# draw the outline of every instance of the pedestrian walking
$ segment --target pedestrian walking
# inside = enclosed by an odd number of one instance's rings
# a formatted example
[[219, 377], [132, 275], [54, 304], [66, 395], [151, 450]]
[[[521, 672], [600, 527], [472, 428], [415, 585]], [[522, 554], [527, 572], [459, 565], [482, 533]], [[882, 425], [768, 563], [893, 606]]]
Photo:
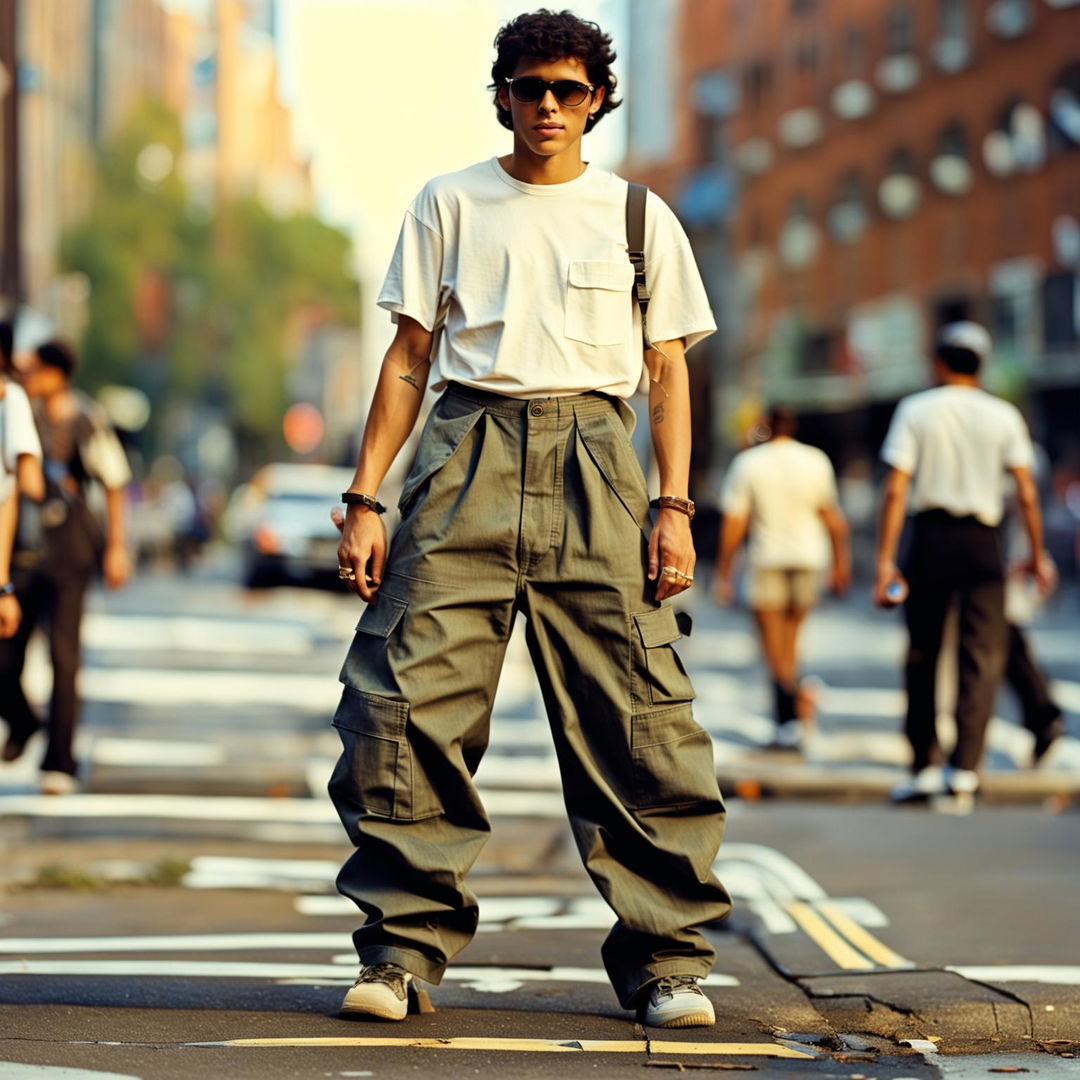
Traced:
[[[953, 795], [966, 809], [977, 791], [986, 730], [1006, 660], [1005, 574], [1001, 532], [1007, 474], [1015, 479], [1017, 505], [1028, 540], [1029, 555], [1023, 567], [1042, 587], [1047, 584], [1038, 496], [1032, 476], [1033, 448], [1023, 417], [1015, 407], [979, 388], [980, 371], [993, 347], [988, 332], [976, 323], [958, 322], [943, 327], [937, 339], [932, 367], [937, 387], [905, 398], [896, 410], [880, 454], [890, 470], [885, 486], [878, 537], [875, 600], [884, 607], [903, 599], [910, 641], [905, 667], [907, 702], [905, 732], [912, 749], [911, 778], [891, 793], [897, 803]], [[941, 768], [936, 728], [936, 672], [946, 617], [954, 601], [959, 609], [957, 720], [958, 738], [945, 768]], [[902, 575], [895, 560], [907, 505], [912, 515], [911, 541]]]
[[[642, 329], [631, 294], [636, 273], [628, 258], [626, 181], [581, 160], [581, 137], [616, 105], [610, 37], [569, 13], [539, 12], [506, 23], [497, 36], [492, 88], [498, 121], [513, 132], [513, 152], [430, 181], [410, 205], [378, 303], [397, 321], [365, 429], [339, 550], [339, 574], [368, 602], [341, 674], [345, 687], [334, 721], [344, 745], [329, 790], [356, 850], [337, 880], [367, 918], [353, 936], [363, 970], [342, 1004], [342, 1014], [403, 1019], [416, 979], [436, 984], [478, 927], [478, 904], [465, 879], [491, 828], [472, 778], [487, 745], [492, 700], [515, 616], [521, 612], [554, 737], [572, 830], [589, 874], [618, 917], [601, 953], [619, 1001], [653, 1026], [713, 1024], [714, 1009], [698, 986], [716, 957], [699, 927], [727, 915], [730, 899], [711, 871], [725, 821], [707, 733], [692, 718], [693, 688], [673, 644], [681, 636], [668, 600], [692, 585], [695, 565], [688, 488], [691, 413], [684, 351], [716, 329], [686, 237], [668, 207], [648, 194], [643, 247], [652, 346], [642, 359]], [[401, 521], [388, 551], [377, 489], [416, 421], [430, 368], [439, 397], [425, 426], [400, 499]], [[651, 434], [661, 476], [656, 522], [629, 436], [631, 395], [647, 375]]]
[[[15, 544], [19, 513], [19, 496], [21, 491], [40, 499], [45, 489], [41, 467], [41, 447], [28, 398], [16, 380], [13, 362], [14, 328], [10, 322], [0, 322], [0, 639], [11, 638], [17, 630], [22, 614], [11, 577], [11, 560]], [[0, 750], [0, 759], [7, 760], [5, 751]]]
[[[47, 724], [48, 744], [41, 766], [40, 788], [44, 794], [66, 794], [76, 790], [78, 765], [72, 748], [79, 708], [75, 681], [80, 662], [80, 629], [86, 591], [99, 561], [109, 588], [121, 587], [131, 573], [124, 528], [124, 489], [131, 475], [122, 446], [100, 407], [69, 385], [76, 363], [74, 352], [62, 341], [49, 341], [37, 347], [25, 369], [25, 384], [33, 405], [44, 456], [46, 491], [40, 514], [40, 538], [15, 555], [15, 584], [23, 618], [15, 636], [0, 645], [0, 713], [10, 728], [2, 756], [9, 762], [18, 758], [41, 723], [23, 692], [22, 677], [27, 644], [34, 629], [43, 623], [48, 637], [53, 673], [53, 684]], [[87, 502], [87, 488], [96, 481], [105, 489], [107, 525], [103, 533]]]
[[1004, 676], [1020, 705], [1023, 726], [1033, 735], [1031, 766], [1037, 766], [1043, 762], [1055, 741], [1066, 733], [1063, 711], [1054, 698], [1046, 675], [1036, 660], [1027, 636], [1026, 626], [1058, 582], [1058, 573], [1052, 559], [1046, 554], [1044, 561], [1045, 590], [1032, 587], [1022, 564], [1011, 569], [1006, 580], [1005, 608], [1008, 631], [1007, 655]]
[[721, 498], [723, 518], [715, 572], [715, 599], [723, 605], [732, 601], [735, 556], [748, 534], [748, 600], [773, 688], [775, 731], [774, 745], [784, 748], [800, 748], [813, 720], [808, 691], [799, 684], [799, 635], [808, 612], [816, 605], [826, 575], [831, 568], [831, 586], [839, 596], [847, 590], [850, 579], [849, 527], [838, 503], [835, 472], [823, 451], [796, 440], [797, 418], [791, 409], [776, 405], [768, 415], [769, 440], [737, 454], [726, 477]]

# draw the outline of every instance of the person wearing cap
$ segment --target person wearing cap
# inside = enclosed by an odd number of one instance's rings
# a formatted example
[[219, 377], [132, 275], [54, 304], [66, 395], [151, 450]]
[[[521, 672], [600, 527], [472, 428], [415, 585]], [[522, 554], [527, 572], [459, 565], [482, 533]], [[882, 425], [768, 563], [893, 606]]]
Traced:
[[[951, 795], [970, 803], [977, 789], [986, 731], [1006, 659], [1005, 570], [999, 526], [1003, 518], [1007, 475], [1014, 477], [1017, 505], [1029, 544], [1024, 569], [1042, 586], [1046, 573], [1037, 489], [1032, 477], [1033, 447], [1019, 409], [979, 388], [980, 369], [993, 349], [986, 329], [967, 321], [945, 325], [937, 338], [932, 370], [938, 386], [903, 399], [895, 413], [880, 454], [890, 470], [885, 484], [878, 539], [875, 601], [885, 608], [903, 601], [910, 640], [905, 667], [907, 702], [905, 732], [912, 749], [911, 778], [891, 793], [897, 803]], [[945, 767], [940, 764], [936, 727], [936, 672], [946, 618], [954, 602], [959, 610], [957, 741]], [[907, 507], [912, 517], [911, 541], [902, 576], [896, 564], [896, 553]]]

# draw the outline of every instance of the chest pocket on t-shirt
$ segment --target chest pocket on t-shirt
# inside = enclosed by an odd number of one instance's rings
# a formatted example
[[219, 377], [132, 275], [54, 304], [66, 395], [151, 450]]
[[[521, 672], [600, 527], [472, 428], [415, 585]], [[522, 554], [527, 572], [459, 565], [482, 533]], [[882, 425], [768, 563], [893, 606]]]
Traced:
[[629, 262], [593, 261], [574, 261], [569, 264], [564, 329], [566, 337], [595, 346], [622, 345], [627, 340], [632, 321], [631, 298], [633, 271]]

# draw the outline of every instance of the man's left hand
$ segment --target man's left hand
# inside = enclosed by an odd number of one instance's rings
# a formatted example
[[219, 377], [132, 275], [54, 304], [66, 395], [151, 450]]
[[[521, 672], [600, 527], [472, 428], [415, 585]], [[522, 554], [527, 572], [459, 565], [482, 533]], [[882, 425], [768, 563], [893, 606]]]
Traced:
[[692, 585], [696, 559], [688, 516], [674, 509], [663, 508], [658, 511], [657, 519], [650, 536], [648, 576], [649, 580], [657, 581], [656, 600], [661, 601], [684, 591]]
[[13, 637], [17, 631], [22, 617], [21, 608], [15, 594], [11, 594], [0, 597], [0, 639], [7, 639]]
[[127, 550], [123, 545], [110, 545], [105, 550], [103, 560], [103, 570], [105, 582], [108, 588], [113, 590], [121, 588], [129, 580], [132, 570], [131, 560]]

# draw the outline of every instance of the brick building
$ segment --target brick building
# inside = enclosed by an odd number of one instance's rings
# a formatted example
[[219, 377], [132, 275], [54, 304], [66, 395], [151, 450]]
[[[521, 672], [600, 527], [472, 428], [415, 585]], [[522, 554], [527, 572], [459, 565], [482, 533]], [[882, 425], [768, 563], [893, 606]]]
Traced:
[[[662, 192], [684, 220], [699, 255], [722, 327], [694, 376], [714, 410], [707, 420], [714, 464], [729, 456], [748, 420], [764, 402], [786, 400], [807, 414], [807, 430], [842, 466], [873, 456], [896, 398], [926, 384], [926, 349], [938, 324], [957, 317], [978, 318], [994, 332], [998, 356], [988, 376], [993, 388], [1028, 405], [1035, 431], [1057, 463], [1073, 459], [1080, 476], [1080, 287], [1080, 3], [1073, 0], [658, 0], [632, 3], [630, 64], [628, 69], [629, 151], [625, 171]], [[698, 447], [696, 475], [702, 476], [704, 447]]]

